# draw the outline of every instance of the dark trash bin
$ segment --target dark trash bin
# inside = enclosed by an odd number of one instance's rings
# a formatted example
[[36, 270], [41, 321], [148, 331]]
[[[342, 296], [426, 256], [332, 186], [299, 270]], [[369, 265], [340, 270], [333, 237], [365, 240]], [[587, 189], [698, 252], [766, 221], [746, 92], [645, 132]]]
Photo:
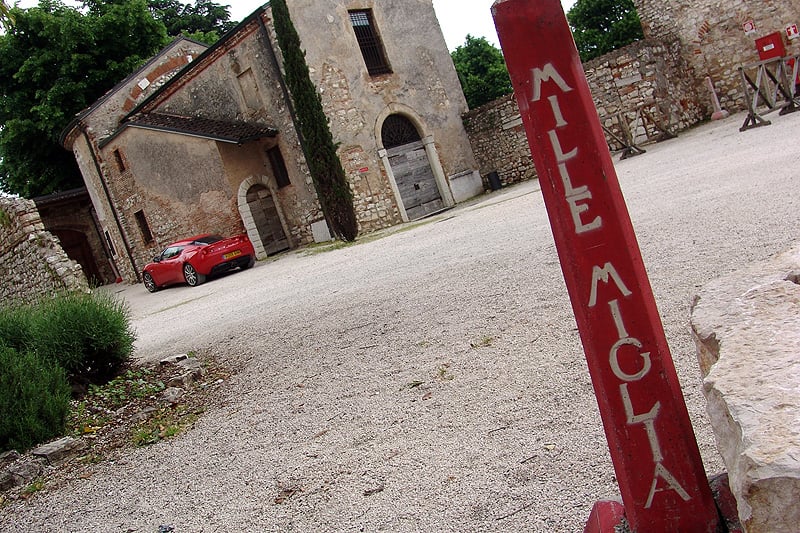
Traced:
[[499, 177], [498, 172], [494, 171], [487, 174], [487, 178], [489, 185], [491, 191], [496, 191], [502, 188], [502, 184]]

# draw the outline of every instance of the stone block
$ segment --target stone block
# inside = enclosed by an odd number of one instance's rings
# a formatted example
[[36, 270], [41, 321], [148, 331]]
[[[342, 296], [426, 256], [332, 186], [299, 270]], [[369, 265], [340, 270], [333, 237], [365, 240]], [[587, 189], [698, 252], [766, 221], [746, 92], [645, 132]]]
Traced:
[[800, 423], [798, 408], [800, 404], [800, 286], [794, 273], [800, 271], [800, 247], [773, 259], [715, 281], [703, 288], [693, 305], [691, 323], [703, 376], [707, 407], [720, 452], [728, 470], [731, 490], [737, 502], [739, 516], [744, 532], [795, 532], [800, 521]]
[[54, 465], [65, 461], [77, 455], [87, 447], [84, 441], [70, 437], [64, 437], [64, 438], [48, 443], [35, 449], [31, 452], [34, 457], [40, 457], [46, 459], [49, 464]]
[[484, 191], [482, 179], [478, 171], [466, 171], [448, 177], [448, 179], [455, 203], [460, 203], [466, 200], [482, 194]]

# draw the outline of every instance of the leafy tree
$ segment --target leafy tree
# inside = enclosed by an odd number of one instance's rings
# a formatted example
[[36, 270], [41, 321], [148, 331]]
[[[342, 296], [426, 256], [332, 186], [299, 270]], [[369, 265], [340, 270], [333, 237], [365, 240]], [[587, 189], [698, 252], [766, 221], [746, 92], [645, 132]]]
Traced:
[[86, 1], [87, 12], [83, 13], [56, 0], [40, 0], [38, 7], [25, 10], [14, 8], [10, 11], [16, 22], [6, 35], [0, 35], [0, 83], [0, 189], [30, 197], [82, 186], [83, 181], [73, 156], [58, 144], [59, 135], [76, 113], [86, 108], [166, 44], [167, 38], [163, 25], [152, 17], [144, 0]]
[[195, 0], [194, 4], [185, 4], [177, 0], [147, 0], [149, 8], [155, 18], [162, 21], [166, 27], [168, 35], [173, 36], [183, 35], [208, 44], [213, 44], [225, 33], [234, 27], [238, 23], [230, 20], [230, 6], [222, 5], [206, 0]]
[[482, 37], [476, 38], [467, 34], [465, 44], [457, 47], [451, 54], [465, 97], [470, 108], [474, 108], [494, 100], [513, 91], [510, 79], [502, 53], [497, 48]]
[[273, 0], [271, 4], [277, 40], [284, 59], [285, 76], [296, 110], [299, 131], [310, 171], [320, 202], [324, 214], [334, 235], [341, 240], [350, 241], [355, 240], [358, 230], [351, 191], [339, 158], [317, 90], [310, 78], [309, 71], [297, 32], [291, 20], [285, 0]]
[[573, 30], [573, 34], [581, 60], [586, 61], [600, 56], [643, 38], [643, 32], [640, 20], [632, 0], [578, 0], [567, 14], [568, 21]]

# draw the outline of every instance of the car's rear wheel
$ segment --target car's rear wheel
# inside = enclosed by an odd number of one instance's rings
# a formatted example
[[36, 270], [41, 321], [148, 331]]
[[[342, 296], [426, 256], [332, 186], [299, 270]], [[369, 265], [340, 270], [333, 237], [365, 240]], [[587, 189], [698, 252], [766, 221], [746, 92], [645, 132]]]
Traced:
[[152, 293], [158, 291], [159, 287], [155, 282], [151, 274], [147, 272], [143, 272], [143, 283], [147, 290]]
[[250, 268], [254, 266], [255, 262], [255, 258], [251, 257], [247, 263], [241, 267], [241, 270], [245, 270]]
[[205, 280], [205, 276], [197, 272], [194, 267], [190, 263], [186, 263], [183, 268], [184, 276], [185, 280], [188, 285], [193, 287], [202, 284]]

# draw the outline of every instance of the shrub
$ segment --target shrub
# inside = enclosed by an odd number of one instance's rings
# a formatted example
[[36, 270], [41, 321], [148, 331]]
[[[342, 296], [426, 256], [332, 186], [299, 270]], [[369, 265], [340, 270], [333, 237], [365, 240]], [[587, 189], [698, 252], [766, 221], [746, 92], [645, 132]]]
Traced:
[[33, 342], [33, 335], [31, 329], [31, 310], [26, 307], [0, 307], [0, 344], [21, 351], [29, 349]]
[[0, 345], [0, 452], [12, 449], [23, 451], [39, 443], [46, 441], [63, 433], [70, 400], [70, 388], [64, 370], [51, 361], [46, 361], [29, 352], [21, 352], [9, 347]]
[[105, 293], [66, 293], [50, 300], [42, 300], [33, 314], [31, 329], [35, 345], [31, 348], [42, 358], [57, 362], [76, 381], [104, 382], [116, 375], [132, 354], [135, 335], [129, 324], [129, 309], [124, 303]]

